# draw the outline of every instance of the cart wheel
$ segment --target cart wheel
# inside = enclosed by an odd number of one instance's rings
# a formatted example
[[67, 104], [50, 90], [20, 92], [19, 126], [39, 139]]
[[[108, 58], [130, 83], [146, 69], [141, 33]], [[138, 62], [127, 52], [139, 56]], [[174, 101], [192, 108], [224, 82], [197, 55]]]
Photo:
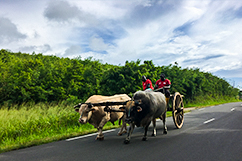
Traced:
[[173, 99], [172, 113], [173, 119], [175, 126], [179, 129], [183, 126], [184, 120], [184, 110], [183, 112], [184, 106], [182, 96], [179, 92], [175, 92]]

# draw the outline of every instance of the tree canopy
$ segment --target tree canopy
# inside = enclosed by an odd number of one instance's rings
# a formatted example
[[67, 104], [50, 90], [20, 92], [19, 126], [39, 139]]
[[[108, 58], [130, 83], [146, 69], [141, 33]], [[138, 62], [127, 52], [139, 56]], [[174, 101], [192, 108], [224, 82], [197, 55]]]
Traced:
[[107, 64], [103, 64], [100, 60], [93, 60], [93, 58], [89, 58], [83, 60], [79, 57], [73, 59], [56, 57], [57, 56], [47, 56], [40, 54], [15, 53], [2, 49], [0, 52], [0, 105], [5, 102], [12, 103], [22, 103], [31, 101], [36, 102], [50, 102], [71, 99], [76, 99], [84, 101], [93, 94], [108, 95], [112, 95], [122, 93], [131, 94], [139, 90], [142, 90], [142, 85], [141, 76], [144, 75], [151, 80], [153, 84], [158, 80], [161, 73], [165, 74], [172, 84], [171, 89], [171, 94], [177, 91], [184, 95], [188, 100], [192, 100], [197, 97], [203, 95], [207, 95], [213, 97], [222, 95], [232, 97], [238, 95], [239, 90], [233, 87], [225, 80], [206, 72], [202, 72], [198, 69], [182, 69], [178, 64], [166, 66], [155, 66], [152, 61], [144, 61], [142, 64], [140, 60], [134, 61], [126, 61], [124, 66]]

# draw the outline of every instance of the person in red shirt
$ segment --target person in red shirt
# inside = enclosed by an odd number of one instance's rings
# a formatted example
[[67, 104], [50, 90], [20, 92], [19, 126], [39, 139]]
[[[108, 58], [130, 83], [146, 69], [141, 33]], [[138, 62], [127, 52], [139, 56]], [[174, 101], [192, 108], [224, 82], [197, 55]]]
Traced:
[[151, 90], [155, 90], [154, 89], [152, 85], [152, 82], [144, 76], [142, 76], [142, 80], [143, 90], [147, 90], [147, 89]]
[[170, 91], [169, 91], [171, 84], [170, 80], [165, 78], [165, 74], [163, 72], [160, 76], [160, 79], [158, 80], [157, 81], [154, 88], [158, 90], [155, 91], [159, 91], [165, 94], [165, 95], [168, 99], [170, 96]]

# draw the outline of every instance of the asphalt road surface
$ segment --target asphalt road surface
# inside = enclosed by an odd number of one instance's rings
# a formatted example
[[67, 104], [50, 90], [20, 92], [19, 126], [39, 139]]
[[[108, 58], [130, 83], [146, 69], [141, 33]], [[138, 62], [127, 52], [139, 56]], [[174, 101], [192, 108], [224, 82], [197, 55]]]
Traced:
[[106, 131], [104, 141], [99, 141], [95, 140], [96, 135], [89, 135], [51, 143], [13, 151], [0, 154], [0, 161], [67, 161], [127, 161], [131, 160], [148, 161], [173, 161], [177, 160], [182, 161], [236, 161], [242, 160], [242, 102], [238, 102], [197, 109], [185, 114], [185, 121], [183, 127], [180, 129], [176, 129], [174, 124], [172, 118], [168, 118], [167, 123], [168, 131], [167, 135], [162, 134], [162, 121], [157, 122], [157, 137], [151, 137], [152, 130], [152, 126], [149, 128], [147, 141], [142, 141], [142, 138], [144, 129], [136, 127], [131, 138], [131, 142], [127, 145], [123, 143], [126, 135], [121, 136], [117, 136], [118, 129], [114, 130]]

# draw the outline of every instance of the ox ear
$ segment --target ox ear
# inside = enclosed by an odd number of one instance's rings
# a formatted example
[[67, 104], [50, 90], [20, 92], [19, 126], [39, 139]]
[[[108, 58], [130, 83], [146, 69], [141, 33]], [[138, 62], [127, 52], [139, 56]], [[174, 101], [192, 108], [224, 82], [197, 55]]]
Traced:
[[137, 112], [141, 112], [142, 110], [142, 109], [139, 105], [137, 108]]
[[125, 107], [123, 106], [119, 108], [121, 111], [125, 111]]
[[135, 103], [136, 107], [137, 106], [142, 104], [142, 100], [140, 99], [141, 100], [136, 100]]
[[74, 110], [77, 112], [79, 112], [79, 109], [77, 108]]
[[92, 113], [93, 112], [97, 112], [98, 111], [98, 107], [94, 106], [91, 108]]

